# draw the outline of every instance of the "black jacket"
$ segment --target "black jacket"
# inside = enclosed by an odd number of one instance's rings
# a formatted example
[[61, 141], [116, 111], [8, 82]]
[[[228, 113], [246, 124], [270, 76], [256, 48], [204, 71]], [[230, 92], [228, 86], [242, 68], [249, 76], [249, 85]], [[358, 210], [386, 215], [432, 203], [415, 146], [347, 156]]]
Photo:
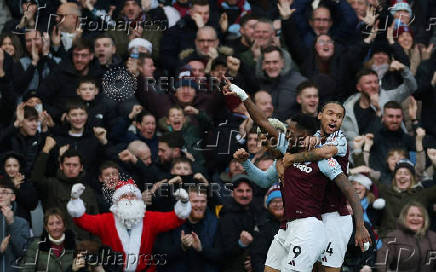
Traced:
[[[72, 98], [78, 96], [76, 91], [79, 81], [82, 76], [75, 68], [72, 62], [72, 56], [70, 51], [68, 58], [64, 59], [59, 65], [59, 69], [52, 71], [48, 77], [42, 82], [37, 93], [40, 95], [47, 110], [55, 120], [59, 120], [61, 115], [65, 110], [66, 103]], [[102, 77], [102, 71], [98, 61], [95, 60], [89, 64], [89, 69], [88, 76], [91, 76], [98, 80]]]
[[25, 157], [24, 167], [23, 167], [22, 171], [24, 175], [29, 176], [37, 156], [42, 149], [44, 145], [45, 141], [46, 133], [38, 133], [34, 136], [24, 136], [20, 133], [18, 129], [12, 125], [7, 128], [1, 131], [0, 136], [0, 150], [3, 152], [13, 151], [17, 153], [23, 154]]
[[[174, 75], [177, 68], [181, 65], [181, 61], [179, 59], [179, 54], [182, 50], [196, 47], [194, 42], [198, 29], [197, 25], [190, 15], [187, 15], [181, 19], [173, 26], [164, 32], [162, 39], [160, 43], [160, 55], [159, 57], [162, 68], [168, 70], [170, 75]], [[213, 26], [214, 18], [211, 17], [206, 25]]]
[[370, 167], [376, 170], [382, 170], [387, 167], [386, 161], [386, 157], [389, 150], [393, 148], [402, 148], [407, 152], [411, 151], [415, 151], [415, 138], [404, 133], [401, 128], [397, 131], [388, 131], [384, 125], [382, 128], [377, 131], [374, 135], [374, 143], [371, 149], [370, 154]]
[[241, 247], [238, 243], [242, 231], [247, 231], [254, 237], [255, 231], [254, 233], [256, 222], [256, 215], [253, 205], [245, 206], [246, 207], [239, 205], [233, 198], [231, 201], [224, 205], [220, 213], [220, 217], [218, 229], [218, 242], [223, 252], [223, 269], [220, 271], [231, 271], [233, 272], [244, 271], [244, 262], [249, 255], [249, 248], [253, 246]]
[[422, 124], [427, 133], [431, 135], [436, 137], [436, 127], [434, 124], [434, 118], [436, 115], [436, 107], [433, 106], [436, 105], [436, 88], [431, 85], [433, 75], [436, 70], [436, 53], [433, 53], [432, 57], [428, 60], [421, 63], [417, 70], [416, 77], [417, 82], [418, 86], [418, 90], [414, 93], [414, 97], [418, 100], [422, 101]]
[[259, 231], [255, 235], [253, 243], [251, 247], [251, 254], [250, 252], [252, 268], [254, 272], [263, 272], [265, 267], [265, 263], [268, 251], [272, 241], [277, 233], [280, 227], [280, 222], [272, 214], [268, 213], [267, 221], [264, 223], [259, 225]]

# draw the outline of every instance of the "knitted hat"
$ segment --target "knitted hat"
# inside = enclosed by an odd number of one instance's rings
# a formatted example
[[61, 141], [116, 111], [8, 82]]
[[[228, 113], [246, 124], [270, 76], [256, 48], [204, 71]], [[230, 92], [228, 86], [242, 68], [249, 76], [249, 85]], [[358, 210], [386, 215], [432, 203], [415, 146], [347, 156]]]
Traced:
[[112, 197], [112, 198], [113, 203], [116, 203], [120, 198], [122, 196], [126, 194], [134, 194], [138, 200], [143, 198], [140, 190], [138, 188], [135, 183], [132, 179], [130, 179], [126, 181], [119, 181], [115, 189], [115, 191]]
[[409, 3], [407, 1], [403, 0], [394, 0], [391, 8], [390, 9], [391, 14], [393, 15], [398, 11], [403, 10], [407, 11], [411, 16], [412, 14], [412, 10]]
[[265, 203], [266, 203], [266, 207], [268, 207], [270, 203], [273, 199], [280, 198], [282, 198], [282, 196], [279, 184], [277, 183], [275, 183], [269, 188], [266, 194], [266, 198]]
[[415, 171], [415, 167], [413, 163], [408, 159], [400, 159], [395, 166], [394, 172], [394, 176], [395, 175], [398, 169], [402, 168], [406, 168], [410, 170], [411, 174], [415, 176], [416, 175]]
[[189, 78], [179, 78], [175, 83], [175, 88], [176, 90], [182, 87], [190, 87], [198, 91], [198, 86], [197, 82], [193, 79]]
[[143, 38], [136, 38], [132, 40], [131, 40], [128, 45], [128, 49], [129, 51], [134, 48], [137, 47], [144, 47], [151, 55], [152, 51], [152, 43], [147, 40]]
[[372, 186], [372, 181], [366, 176], [362, 174], [357, 174], [349, 177], [350, 182], [351, 181], [354, 181], [359, 183], [364, 186], [367, 190], [370, 190], [371, 184]]

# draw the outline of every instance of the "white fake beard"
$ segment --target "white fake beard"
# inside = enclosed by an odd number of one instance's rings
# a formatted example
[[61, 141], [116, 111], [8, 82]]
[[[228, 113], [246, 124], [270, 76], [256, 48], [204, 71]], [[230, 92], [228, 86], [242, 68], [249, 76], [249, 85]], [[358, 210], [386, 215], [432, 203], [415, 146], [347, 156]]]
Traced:
[[111, 206], [110, 210], [114, 215], [118, 221], [124, 225], [127, 229], [131, 229], [138, 224], [142, 222], [144, 215], [145, 217], [146, 206], [143, 200], [121, 200]]

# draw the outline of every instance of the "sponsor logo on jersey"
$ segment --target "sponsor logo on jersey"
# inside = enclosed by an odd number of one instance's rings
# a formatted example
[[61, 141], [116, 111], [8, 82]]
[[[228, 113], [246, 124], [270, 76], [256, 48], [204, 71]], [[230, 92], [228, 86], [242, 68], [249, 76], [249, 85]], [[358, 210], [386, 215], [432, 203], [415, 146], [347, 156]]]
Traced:
[[311, 169], [313, 168], [304, 164], [298, 163], [294, 163], [293, 166], [303, 172], [307, 173], [311, 173], [313, 169]]

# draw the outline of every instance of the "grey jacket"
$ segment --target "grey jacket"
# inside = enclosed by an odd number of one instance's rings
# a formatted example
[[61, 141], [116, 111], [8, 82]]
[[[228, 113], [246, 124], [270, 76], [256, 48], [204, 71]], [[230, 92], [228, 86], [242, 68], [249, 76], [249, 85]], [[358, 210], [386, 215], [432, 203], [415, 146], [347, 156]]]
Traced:
[[[417, 90], [417, 85], [416, 81], [414, 77], [411, 73], [408, 67], [405, 67], [401, 74], [404, 80], [403, 84], [402, 84], [396, 89], [388, 90], [380, 89], [379, 102], [380, 107], [383, 109], [384, 105], [389, 101], [396, 101], [401, 103], [403, 101]], [[341, 129], [346, 136], [349, 144], [353, 141], [354, 137], [359, 136], [359, 128], [354, 112], [354, 107], [355, 103], [359, 100], [361, 94], [357, 93], [349, 97], [343, 104], [345, 108], [346, 112], [342, 125]]]
[[295, 110], [297, 104], [296, 99], [296, 88], [302, 81], [306, 80], [297, 69], [288, 52], [282, 49], [282, 51], [284, 58], [284, 66], [278, 78], [274, 79], [268, 78], [264, 71], [262, 69], [262, 64], [263, 56], [257, 61], [256, 65], [255, 74], [260, 84], [259, 89], [268, 91], [272, 97], [272, 102], [274, 107], [273, 118], [277, 118], [283, 121], [291, 117]]
[[14, 223], [8, 225], [2, 213], [0, 211], [0, 244], [6, 236], [10, 235], [9, 245], [4, 253], [0, 253], [0, 272], [12, 272], [19, 271], [16, 262], [16, 260], [24, 255], [24, 251], [27, 245], [28, 241], [30, 237], [30, 231], [29, 226], [26, 220], [20, 217], [14, 216]]

